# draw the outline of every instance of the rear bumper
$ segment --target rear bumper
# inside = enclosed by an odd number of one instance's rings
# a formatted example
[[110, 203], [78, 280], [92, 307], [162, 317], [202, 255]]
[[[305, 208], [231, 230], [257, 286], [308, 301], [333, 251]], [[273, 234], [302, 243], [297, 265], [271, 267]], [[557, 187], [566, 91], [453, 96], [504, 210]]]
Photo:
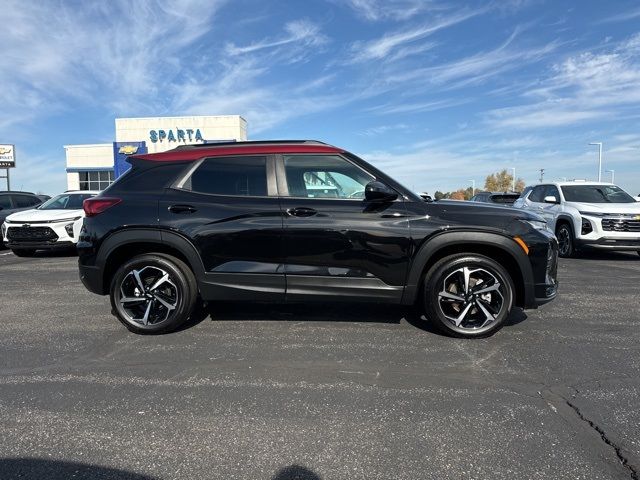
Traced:
[[640, 251], [640, 239], [619, 238], [621, 239], [613, 238], [600, 238], [602, 239], [594, 240], [576, 239], [575, 242], [577, 247], [582, 248], [592, 248], [601, 250], [620, 251]]
[[103, 278], [102, 271], [99, 267], [93, 266], [88, 266], [79, 264], [79, 273], [80, 279], [83, 284], [90, 292], [101, 295], [105, 295], [107, 292], [104, 291]]

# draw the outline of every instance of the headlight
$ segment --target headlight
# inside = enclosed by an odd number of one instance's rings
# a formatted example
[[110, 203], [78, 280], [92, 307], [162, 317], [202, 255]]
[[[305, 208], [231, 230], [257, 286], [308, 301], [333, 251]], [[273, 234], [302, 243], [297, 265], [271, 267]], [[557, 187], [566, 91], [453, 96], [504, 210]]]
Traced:
[[62, 219], [53, 220], [49, 223], [55, 223], [70, 222], [74, 222], [83, 217], [79, 216], [78, 217]]
[[537, 230], [549, 230], [548, 226], [546, 221], [534, 220], [524, 220], [522, 221], [528, 224], [532, 227]]
[[603, 217], [608, 215], [609, 214], [598, 212], [592, 212], [584, 211], [580, 211], [578, 212], [582, 215], [597, 217]]

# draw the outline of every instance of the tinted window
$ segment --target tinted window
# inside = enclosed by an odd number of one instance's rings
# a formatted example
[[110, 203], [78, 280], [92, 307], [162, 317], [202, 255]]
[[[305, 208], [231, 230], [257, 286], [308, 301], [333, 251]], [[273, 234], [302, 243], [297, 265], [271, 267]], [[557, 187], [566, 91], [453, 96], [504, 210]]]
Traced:
[[499, 204], [504, 204], [511, 205], [518, 199], [519, 195], [515, 194], [514, 195], [508, 194], [495, 194], [490, 197], [491, 202]]
[[528, 196], [529, 201], [542, 203], [544, 200], [544, 194], [546, 190], [547, 185], [541, 185], [534, 187], [532, 193]]
[[290, 196], [313, 198], [339, 198], [362, 199], [366, 185], [375, 178], [350, 162], [338, 156], [322, 155], [284, 155], [286, 177]]
[[221, 195], [248, 196], [267, 196], [266, 157], [260, 156], [251, 157], [223, 157], [206, 159], [196, 170], [185, 184], [184, 188], [197, 192]]
[[13, 195], [13, 197], [15, 208], [27, 208], [38, 204], [42, 202], [36, 197], [33, 197], [28, 195]]
[[563, 186], [562, 190], [566, 201], [572, 202], [593, 203], [635, 203], [635, 199], [617, 186], [611, 185], [573, 185], [571, 186]]
[[0, 195], [0, 207], [2, 207], [4, 209], [11, 209], [12, 207], [10, 199], [11, 198], [7, 195]]
[[560, 199], [560, 194], [558, 188], [554, 185], [549, 185], [546, 190], [544, 195], [545, 197], [550, 196], [554, 196], [558, 202], [562, 199]]

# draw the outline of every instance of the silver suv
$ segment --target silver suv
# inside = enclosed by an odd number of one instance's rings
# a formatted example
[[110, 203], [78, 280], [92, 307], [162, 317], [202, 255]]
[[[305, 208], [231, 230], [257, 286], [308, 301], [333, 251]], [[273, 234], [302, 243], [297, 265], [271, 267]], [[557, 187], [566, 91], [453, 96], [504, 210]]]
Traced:
[[637, 251], [640, 255], [640, 203], [616, 185], [598, 182], [553, 182], [537, 185], [529, 189], [514, 203], [514, 207], [531, 210], [543, 216], [547, 221], [549, 228], [555, 232], [559, 242], [559, 256], [564, 257], [573, 256], [577, 250], [586, 247], [609, 250]]

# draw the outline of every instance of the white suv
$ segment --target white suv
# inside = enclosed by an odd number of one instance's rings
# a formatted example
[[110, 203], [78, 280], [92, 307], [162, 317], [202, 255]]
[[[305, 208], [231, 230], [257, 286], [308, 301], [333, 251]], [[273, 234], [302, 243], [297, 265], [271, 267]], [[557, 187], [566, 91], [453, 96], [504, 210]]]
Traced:
[[35, 209], [18, 212], [8, 216], [2, 226], [2, 237], [5, 244], [18, 256], [32, 256], [36, 250], [44, 249], [48, 250], [75, 247], [82, 224], [84, 213], [82, 206], [85, 199], [93, 197], [100, 192], [94, 191], [75, 191], [61, 194], [50, 199]]
[[514, 207], [531, 210], [543, 216], [547, 221], [549, 228], [555, 232], [559, 243], [559, 256], [570, 257], [580, 248], [589, 247], [607, 250], [637, 251], [640, 255], [640, 204], [630, 195], [617, 186], [609, 183], [595, 182], [575, 182], [553, 182], [537, 185], [529, 189], [514, 203]]

